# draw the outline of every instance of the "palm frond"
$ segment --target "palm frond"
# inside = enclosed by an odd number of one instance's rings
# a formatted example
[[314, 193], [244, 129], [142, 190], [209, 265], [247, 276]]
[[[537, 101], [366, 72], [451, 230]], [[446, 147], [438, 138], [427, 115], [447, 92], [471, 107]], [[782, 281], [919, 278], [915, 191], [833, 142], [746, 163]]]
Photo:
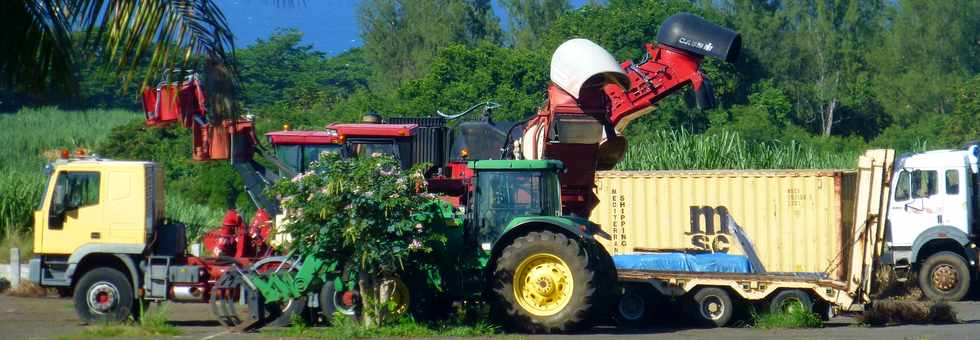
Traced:
[[[142, 79], [143, 87], [166, 70], [179, 69], [199, 69], [210, 77], [231, 77], [218, 82], [231, 84], [208, 94], [219, 102], [233, 101], [237, 87], [237, 73], [233, 59], [234, 39], [225, 17], [214, 1], [210, 0], [67, 0], [69, 12], [73, 13], [72, 24], [87, 30], [86, 41], [93, 41], [99, 45], [109, 64], [115, 66], [124, 81], [131, 82], [142, 64], [147, 64], [147, 70]], [[218, 67], [228, 72], [211, 72], [210, 67]]]
[[3, 13], [2, 32], [0, 36], [0, 88], [37, 93], [42, 93], [51, 90], [66, 93], [75, 93], [77, 82], [74, 78], [73, 71], [72, 43], [69, 34], [69, 20], [60, 1], [54, 0], [18, 1], [17, 0], [0, 1], [0, 13]]

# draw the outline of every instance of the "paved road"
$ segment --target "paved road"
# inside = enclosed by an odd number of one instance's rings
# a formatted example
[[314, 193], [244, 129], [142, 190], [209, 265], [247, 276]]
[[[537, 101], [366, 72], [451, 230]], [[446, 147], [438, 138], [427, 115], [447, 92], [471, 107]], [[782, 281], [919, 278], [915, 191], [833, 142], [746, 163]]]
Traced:
[[[954, 304], [962, 323], [953, 325], [899, 326], [875, 328], [853, 325], [853, 320], [837, 317], [827, 328], [800, 330], [761, 330], [746, 328], [696, 329], [665, 326], [638, 332], [621, 332], [611, 328], [598, 328], [586, 334], [562, 335], [545, 335], [527, 336], [529, 340], [561, 339], [576, 338], [592, 340], [605, 339], [643, 338], [672, 339], [825, 339], [898, 339], [931, 340], [980, 339], [980, 302], [962, 302]], [[0, 339], [47, 339], [59, 337], [73, 338], [79, 336], [84, 326], [79, 324], [70, 300], [54, 298], [22, 298], [0, 295]], [[170, 306], [171, 321], [184, 331], [180, 339], [277, 339], [263, 334], [229, 334], [212, 319], [208, 307], [200, 304], [175, 304]]]

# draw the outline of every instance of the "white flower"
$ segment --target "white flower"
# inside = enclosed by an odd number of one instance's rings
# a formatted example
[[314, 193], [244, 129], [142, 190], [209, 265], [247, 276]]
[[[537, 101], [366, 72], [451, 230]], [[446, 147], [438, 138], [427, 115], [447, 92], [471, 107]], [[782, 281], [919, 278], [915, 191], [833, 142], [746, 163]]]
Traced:
[[408, 246], [408, 249], [412, 250], [416, 250], [421, 248], [422, 246], [421, 242], [419, 240], [415, 239], [414, 238]]
[[376, 157], [381, 157], [383, 154], [380, 152], [373, 152], [371, 155], [371, 157], [378, 158]]
[[416, 231], [420, 232], [423, 231], [424, 226], [420, 223], [417, 223], [415, 226]]
[[367, 197], [372, 197], [373, 195], [373, 191], [367, 191], [369, 192], [365, 192], [364, 196]]

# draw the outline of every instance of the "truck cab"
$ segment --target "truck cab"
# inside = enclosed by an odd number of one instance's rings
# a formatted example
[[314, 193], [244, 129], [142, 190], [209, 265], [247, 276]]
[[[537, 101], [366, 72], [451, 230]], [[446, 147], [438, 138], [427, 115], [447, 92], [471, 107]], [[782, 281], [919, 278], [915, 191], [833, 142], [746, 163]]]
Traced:
[[163, 169], [155, 163], [138, 161], [115, 161], [92, 158], [58, 160], [48, 165], [45, 171], [48, 177], [43, 195], [34, 214], [34, 251], [38, 256], [30, 260], [30, 280], [41, 286], [58, 288], [65, 295], [74, 290], [76, 309], [85, 321], [90, 321], [104, 317], [111, 320], [124, 318], [134, 311], [136, 293], [144, 279], [138, 270], [144, 262], [144, 254], [164, 249], [153, 249], [154, 240], [163, 240], [157, 244], [167, 244], [169, 256], [184, 252], [178, 237], [168, 237], [168, 232], [176, 232], [172, 236], [183, 236], [175, 229], [164, 233]]
[[980, 149], [975, 145], [965, 150], [939, 150], [903, 156], [896, 160], [891, 185], [891, 200], [887, 218], [886, 245], [883, 262], [893, 265], [900, 277], [908, 278], [914, 273], [925, 295], [932, 299], [959, 300], [965, 296], [977, 272], [977, 255], [976, 246], [977, 224], [975, 220], [977, 183], [977, 159]]

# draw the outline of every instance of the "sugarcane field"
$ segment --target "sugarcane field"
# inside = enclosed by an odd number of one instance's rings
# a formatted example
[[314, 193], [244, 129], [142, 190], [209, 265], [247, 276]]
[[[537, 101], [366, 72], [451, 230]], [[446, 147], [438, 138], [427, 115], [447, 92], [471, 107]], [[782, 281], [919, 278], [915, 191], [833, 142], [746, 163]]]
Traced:
[[0, 7], [0, 96], [0, 339], [192, 338], [197, 339], [268, 339], [652, 337], [667, 338], [976, 339], [980, 330], [980, 1], [724, 0], [465, 0], [245, 1], [213, 0], [12, 0]]

